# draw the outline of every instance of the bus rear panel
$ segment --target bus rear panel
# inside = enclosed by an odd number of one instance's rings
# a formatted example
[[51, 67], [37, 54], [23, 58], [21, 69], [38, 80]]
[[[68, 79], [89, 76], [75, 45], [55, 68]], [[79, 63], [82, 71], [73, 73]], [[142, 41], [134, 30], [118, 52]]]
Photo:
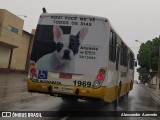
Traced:
[[30, 67], [28, 81], [28, 90], [31, 92], [45, 93], [47, 94], [61, 96], [61, 97], [70, 96], [78, 98], [91, 98], [104, 100], [105, 93], [107, 89], [106, 86], [108, 66], [109, 32], [109, 23], [107, 19], [90, 16], [72, 15], [54, 14], [43, 13], [40, 17], [37, 27], [33, 46], [30, 63]]

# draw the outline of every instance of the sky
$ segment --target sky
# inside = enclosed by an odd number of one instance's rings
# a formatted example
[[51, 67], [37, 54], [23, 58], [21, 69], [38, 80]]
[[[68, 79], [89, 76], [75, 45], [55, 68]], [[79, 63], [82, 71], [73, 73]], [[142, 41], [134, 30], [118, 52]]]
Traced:
[[[0, 8], [2, 9], [6, 9], [16, 15], [23, 15], [27, 16], [27, 18], [20, 16], [24, 21], [24, 30], [31, 32], [31, 30], [36, 28], [38, 20], [39, 17], [42, 12], [42, 8], [45, 7], [48, 13], [68, 13], [85, 14], [99, 16], [108, 18], [114, 28], [118, 33], [126, 44], [132, 49], [135, 54], [135, 56], [138, 52], [141, 43], [135, 42], [135, 40], [138, 40], [142, 42], [145, 42], [159, 36], [160, 34], [160, 0], [1, 0], [0, 4]], [[138, 79], [138, 73], [135, 74], [135, 79]]]

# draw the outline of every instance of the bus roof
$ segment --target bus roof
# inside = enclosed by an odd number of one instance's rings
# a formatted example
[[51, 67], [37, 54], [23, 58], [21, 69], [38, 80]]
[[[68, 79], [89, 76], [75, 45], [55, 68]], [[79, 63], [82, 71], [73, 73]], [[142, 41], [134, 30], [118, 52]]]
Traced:
[[63, 16], [70, 16], [79, 17], [83, 17], [81, 16], [88, 18], [92, 17], [96, 19], [97, 20], [104, 21], [108, 22], [109, 20], [107, 18], [103, 17], [96, 16], [90, 15], [79, 14], [69, 13], [71, 14], [67, 13], [43, 13], [40, 15], [45, 16], [50, 16], [54, 15]]

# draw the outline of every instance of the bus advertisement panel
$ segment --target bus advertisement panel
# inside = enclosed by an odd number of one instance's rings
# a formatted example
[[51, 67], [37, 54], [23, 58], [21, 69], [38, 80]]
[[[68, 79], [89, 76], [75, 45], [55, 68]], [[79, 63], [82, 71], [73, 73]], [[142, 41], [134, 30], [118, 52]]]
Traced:
[[82, 74], [97, 75], [98, 72], [101, 67], [107, 67], [107, 63], [108, 63], [107, 59], [108, 55], [107, 56], [106, 51], [108, 46], [107, 39], [109, 33], [105, 32], [106, 27], [104, 27], [104, 21], [97, 20], [93, 17], [84, 17], [70, 16], [52, 15], [48, 15], [50, 16], [45, 16], [41, 18], [40, 17], [39, 23], [37, 27], [34, 44], [32, 53], [31, 57], [31, 61], [34, 61], [36, 64], [35, 68], [37, 69], [35, 70], [42, 70], [54, 72], [73, 73], [78, 74]]

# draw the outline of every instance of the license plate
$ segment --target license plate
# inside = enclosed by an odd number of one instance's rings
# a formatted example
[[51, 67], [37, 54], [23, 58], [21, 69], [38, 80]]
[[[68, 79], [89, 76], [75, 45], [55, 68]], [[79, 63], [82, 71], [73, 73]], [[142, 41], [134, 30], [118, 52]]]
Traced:
[[53, 92], [60, 92], [73, 93], [73, 88], [61, 86], [55, 86], [52, 88]]
[[59, 78], [73, 79], [72, 78], [72, 74], [68, 73], [60, 73]]

